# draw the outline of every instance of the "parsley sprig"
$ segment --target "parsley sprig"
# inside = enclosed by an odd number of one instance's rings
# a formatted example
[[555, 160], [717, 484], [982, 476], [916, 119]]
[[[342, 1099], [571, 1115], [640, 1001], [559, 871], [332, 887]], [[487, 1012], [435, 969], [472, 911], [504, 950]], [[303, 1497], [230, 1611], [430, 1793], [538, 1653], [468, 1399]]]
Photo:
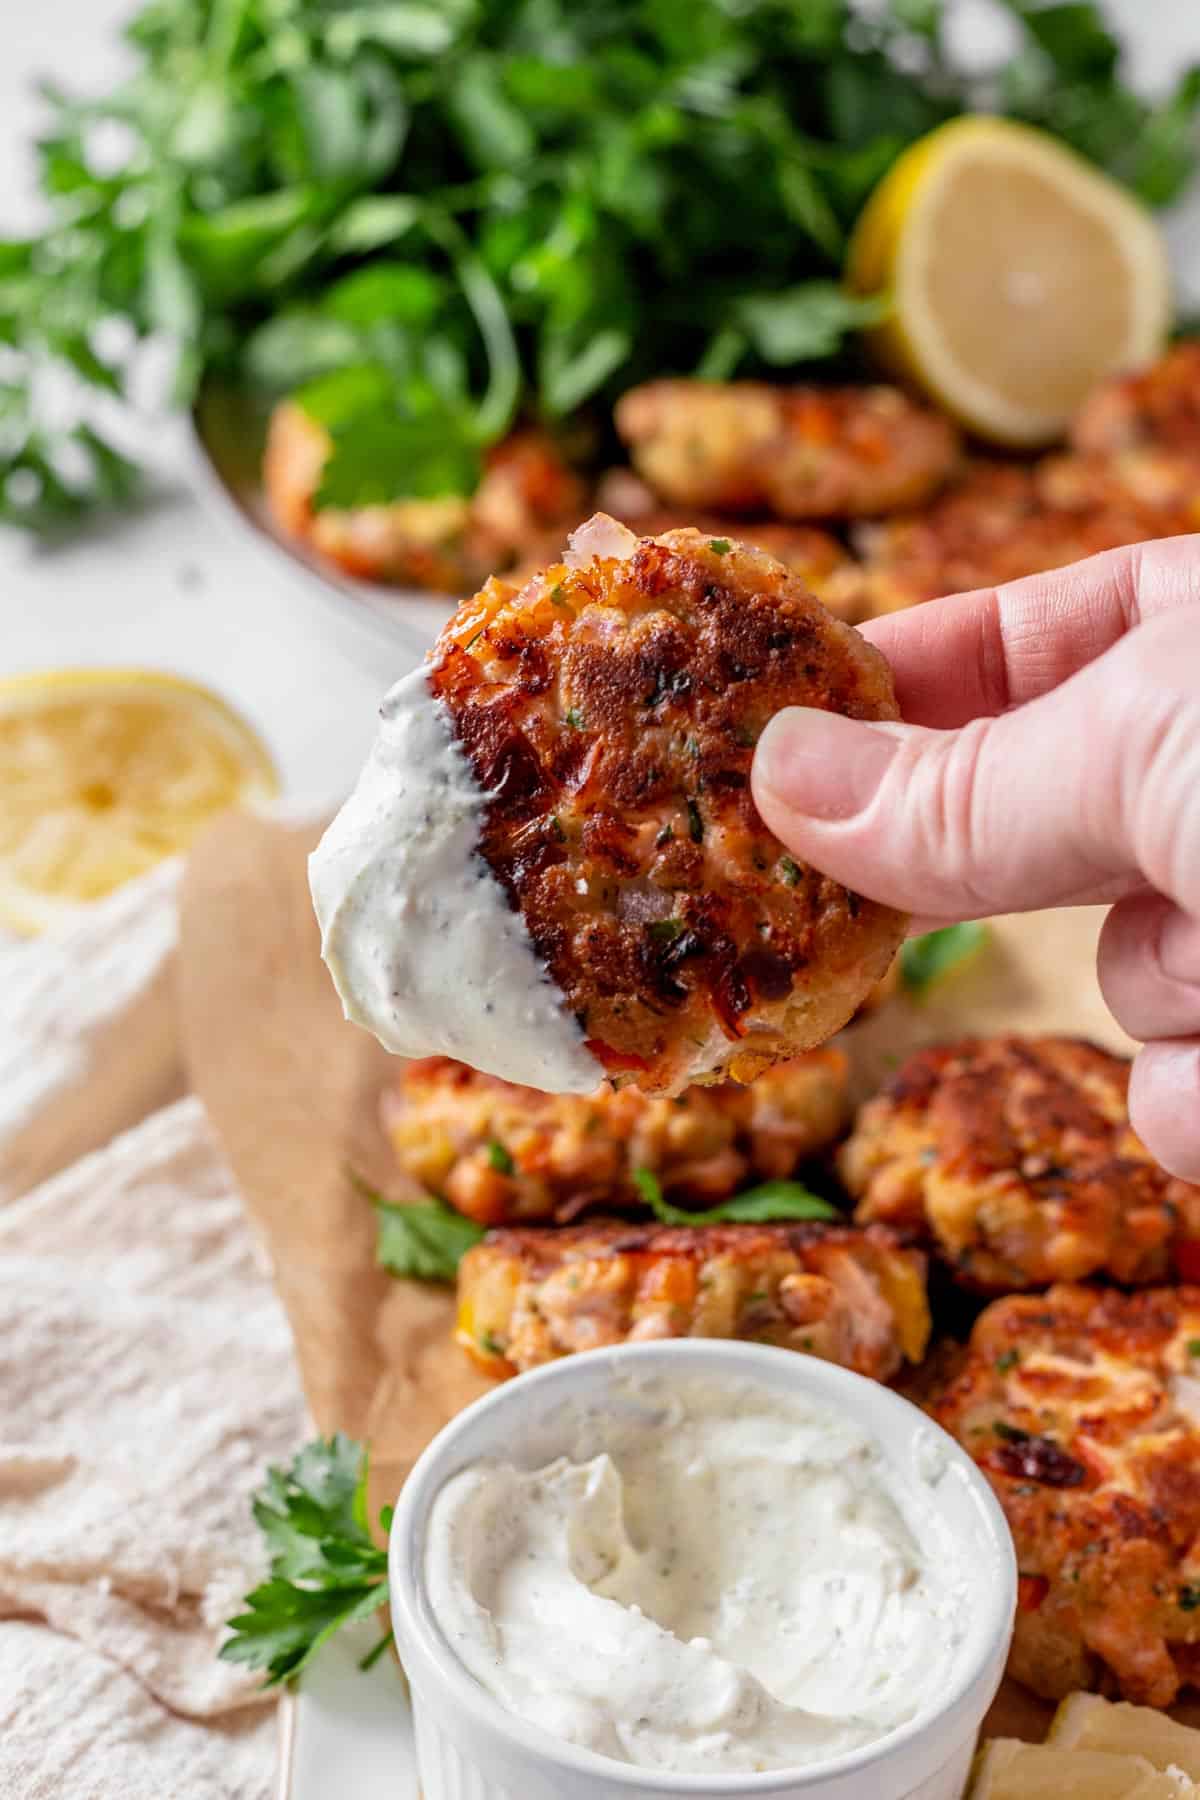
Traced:
[[[387, 1603], [387, 1552], [372, 1539], [367, 1516], [368, 1453], [363, 1446], [342, 1434], [307, 1444], [286, 1469], [272, 1467], [253, 1503], [253, 1513], [270, 1553], [270, 1577], [247, 1595], [244, 1610], [228, 1622], [232, 1634], [218, 1651], [222, 1659], [265, 1670], [267, 1686], [294, 1680], [328, 1639], [350, 1622], [369, 1616]], [[368, 1668], [391, 1642], [389, 1631], [359, 1665]], [[379, 1523], [386, 1537], [391, 1525], [391, 1508], [382, 1509]]]
[[914, 994], [920, 994], [956, 968], [978, 956], [986, 946], [991, 935], [986, 922], [969, 921], [937, 929], [906, 941], [900, 951], [901, 976], [905, 987]]
[[674, 1206], [665, 1200], [659, 1180], [652, 1171], [643, 1167], [632, 1171], [632, 1179], [642, 1199], [659, 1222], [675, 1225], [700, 1225], [729, 1222], [757, 1223], [787, 1220], [835, 1220], [840, 1216], [835, 1208], [798, 1181], [782, 1179], [769, 1180], [716, 1206], [691, 1211]]
[[360, 1193], [375, 1208], [377, 1227], [376, 1262], [393, 1275], [430, 1282], [454, 1283], [460, 1258], [484, 1237], [484, 1227], [460, 1214], [438, 1198], [403, 1204], [392, 1203], [353, 1172], [349, 1178]]

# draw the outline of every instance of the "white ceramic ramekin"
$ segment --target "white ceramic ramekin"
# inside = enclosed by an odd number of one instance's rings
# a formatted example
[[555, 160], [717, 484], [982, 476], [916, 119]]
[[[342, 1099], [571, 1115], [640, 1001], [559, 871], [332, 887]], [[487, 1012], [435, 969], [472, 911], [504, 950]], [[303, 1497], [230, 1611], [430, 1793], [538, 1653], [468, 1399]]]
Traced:
[[[563, 1359], [497, 1388], [453, 1420], [430, 1444], [407, 1479], [391, 1531], [390, 1596], [397, 1647], [410, 1681], [423, 1800], [663, 1800], [667, 1796], [730, 1800], [957, 1800], [964, 1786], [977, 1732], [1002, 1676], [1015, 1608], [1016, 1570], [1010, 1534], [990, 1489], [966, 1454], [912, 1405], [879, 1384], [817, 1359], [774, 1348], [714, 1340], [675, 1340], [596, 1351]], [[561, 1741], [505, 1711], [465, 1670], [442, 1635], [423, 1588], [423, 1549], [430, 1506], [446, 1479], [477, 1459], [507, 1460], [535, 1468], [565, 1451], [569, 1427], [563, 1413], [580, 1402], [592, 1409], [631, 1377], [721, 1376], [810, 1397], [856, 1420], [881, 1446], [885, 1457], [907, 1483], [937, 1456], [944, 1470], [933, 1491], [940, 1513], [965, 1549], [964, 1564], [971, 1582], [970, 1619], [956, 1677], [935, 1705], [883, 1740], [808, 1769], [747, 1775], [668, 1774], [623, 1764]]]

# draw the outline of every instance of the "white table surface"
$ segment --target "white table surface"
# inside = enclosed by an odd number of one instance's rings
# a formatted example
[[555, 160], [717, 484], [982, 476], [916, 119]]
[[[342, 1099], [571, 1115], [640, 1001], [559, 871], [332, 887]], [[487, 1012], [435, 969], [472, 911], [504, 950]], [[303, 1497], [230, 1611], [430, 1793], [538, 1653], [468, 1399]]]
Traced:
[[[166, 434], [155, 445], [155, 468], [176, 491], [165, 504], [52, 552], [40, 551], [16, 534], [0, 530], [0, 674], [52, 665], [136, 663], [162, 667], [208, 682], [258, 725], [279, 761], [287, 789], [307, 799], [332, 800], [347, 786], [370, 737], [376, 703], [404, 658], [365, 634], [352, 619], [340, 620], [286, 565], [212, 512], [189, 491], [179, 449]], [[131, 11], [131, 0], [0, 0], [5, 42], [0, 64], [0, 222], [25, 225], [30, 217], [32, 173], [27, 147], [39, 117], [31, 80], [47, 70], [66, 85], [101, 87], [118, 63], [114, 24]], [[1200, 0], [1109, 0], [1109, 13], [1130, 37], [1135, 72], [1152, 83], [1182, 60], [1200, 59]], [[956, 38], [978, 18], [980, 0], [955, 0]], [[1186, 219], [1172, 233], [1192, 236]]]

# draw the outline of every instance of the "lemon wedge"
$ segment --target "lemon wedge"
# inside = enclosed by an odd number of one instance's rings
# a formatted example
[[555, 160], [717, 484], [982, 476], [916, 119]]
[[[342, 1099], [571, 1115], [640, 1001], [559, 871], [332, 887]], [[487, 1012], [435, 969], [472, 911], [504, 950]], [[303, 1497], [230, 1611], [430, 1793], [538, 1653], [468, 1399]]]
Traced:
[[891, 291], [893, 311], [868, 339], [885, 366], [916, 384], [976, 434], [1001, 446], [1036, 446], [1059, 438], [1077, 406], [1100, 378], [1153, 358], [1164, 345], [1171, 318], [1170, 276], [1164, 241], [1153, 219], [1130, 194], [1053, 139], [1036, 129], [989, 116], [970, 116], [936, 129], [902, 155], [873, 193], [856, 227], [848, 258], [848, 283], [861, 292]]
[[968, 1800], [1189, 1800], [1195, 1791], [1187, 1778], [1159, 1772], [1144, 1757], [1083, 1750], [1067, 1752], [1048, 1746], [1035, 1746], [1014, 1740], [996, 1739], [987, 1744], [978, 1757]]
[[1142, 1756], [1160, 1770], [1178, 1769], [1194, 1780], [1200, 1779], [1200, 1730], [1183, 1725], [1157, 1709], [1120, 1702], [1111, 1702], [1095, 1694], [1075, 1693], [1058, 1705], [1046, 1742], [1061, 1749], [1084, 1749]]
[[263, 803], [278, 792], [278, 778], [270, 756], [253, 730], [212, 691], [159, 672], [135, 669], [75, 669], [16, 676], [0, 683], [0, 924], [30, 934], [73, 916], [81, 905], [97, 899], [171, 855], [185, 849], [202, 825], [227, 808]]

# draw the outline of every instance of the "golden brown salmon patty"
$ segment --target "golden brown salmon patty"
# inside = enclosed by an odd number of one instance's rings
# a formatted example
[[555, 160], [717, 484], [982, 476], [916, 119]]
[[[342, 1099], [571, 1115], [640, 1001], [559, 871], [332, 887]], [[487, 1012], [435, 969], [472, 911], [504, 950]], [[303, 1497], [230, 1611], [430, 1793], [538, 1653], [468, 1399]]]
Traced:
[[1200, 498], [1200, 339], [1176, 345], [1145, 368], [1102, 383], [1082, 404], [1070, 430], [1071, 447], [1086, 455], [1113, 456], [1134, 487], [1143, 479], [1150, 481], [1155, 458], [1191, 474], [1191, 493]]
[[1081, 490], [1066, 464], [1072, 459], [1058, 458], [1039, 465], [979, 461], [923, 511], [862, 528], [855, 536], [862, 563], [837, 571], [829, 580], [829, 606], [848, 617], [876, 617], [947, 595], [998, 585], [1062, 567], [1102, 551], [1187, 529], [1177, 513], [1145, 504], [1120, 487]]
[[461, 1212], [487, 1225], [569, 1220], [590, 1206], [642, 1208], [643, 1202], [632, 1175], [639, 1169], [652, 1173], [669, 1199], [707, 1205], [725, 1199], [756, 1180], [790, 1176], [801, 1160], [830, 1145], [847, 1115], [847, 1059], [839, 1049], [827, 1046], [767, 1070], [748, 1088], [732, 1083], [688, 1090], [674, 1099], [648, 1096], [634, 1088], [601, 1088], [593, 1096], [549, 1095], [487, 1076], [445, 1057], [433, 1057], [408, 1064], [383, 1100], [383, 1120], [401, 1169], [424, 1188], [442, 1196]]
[[1181, 345], [1142, 373], [1102, 384], [1082, 408], [1072, 432], [1073, 446], [1070, 452], [1042, 458], [1033, 466], [1039, 493], [1048, 506], [1108, 519], [1135, 517], [1147, 521], [1143, 536], [1165, 536], [1193, 531], [1200, 522], [1200, 344]]
[[742, 1339], [805, 1351], [884, 1381], [924, 1353], [929, 1334], [924, 1258], [883, 1227], [860, 1229], [818, 1223], [681, 1227], [600, 1222], [576, 1227], [493, 1231], [459, 1263], [458, 1341], [486, 1371], [504, 1376], [573, 1352], [630, 1342], [686, 1336]]
[[[653, 506], [639, 513], [626, 508], [601, 505], [601, 509], [642, 536], [658, 536], [675, 529], [692, 527], [708, 538], [730, 538], [774, 557], [837, 617], [854, 624], [857, 620], [841, 608], [843, 594], [855, 597], [854, 585], [846, 580], [846, 573], [856, 566], [847, 548], [828, 532], [810, 525], [777, 521], [741, 521], [717, 514], [700, 514], [680, 508], [664, 509], [655, 501]], [[561, 529], [547, 533], [505, 578], [518, 587], [563, 555], [567, 533]]]
[[794, 861], [764, 825], [750, 794], [753, 746], [771, 714], [788, 704], [815, 706], [865, 720], [897, 717], [890, 672], [878, 651], [827, 612], [777, 561], [734, 542], [683, 529], [642, 541], [603, 516], [577, 532], [571, 556], [520, 589], [494, 580], [445, 627], [431, 655], [429, 683], [487, 801], [477, 850], [517, 911], [600, 1070], [652, 1092], [679, 1092], [690, 1082], [750, 1078], [762, 1068], [822, 1042], [843, 1025], [888, 966], [903, 933], [904, 919]]
[[1098, 527], [1140, 531], [1139, 541], [1191, 532], [1200, 524], [1200, 464], [1154, 451], [1127, 454], [1061, 454], [1040, 459], [1033, 469], [1039, 494], [1048, 508], [1077, 515], [1087, 521], [1094, 535]]
[[1127, 1284], [1168, 1279], [1178, 1243], [1196, 1235], [1200, 1190], [1171, 1176], [1154, 1161], [1128, 1123], [1128, 1060], [1076, 1039], [1000, 1036], [933, 1047], [916, 1052], [862, 1109], [838, 1160], [842, 1180], [856, 1200], [859, 1221], [882, 1220], [923, 1234], [963, 1284], [983, 1292], [1002, 1292], [1104, 1274]]
[[352, 576], [385, 583], [411, 584], [450, 594], [469, 594], [493, 573], [509, 568], [558, 527], [562, 535], [582, 517], [585, 489], [547, 437], [534, 431], [519, 431], [490, 451], [481, 484], [473, 497], [408, 498], [354, 509], [313, 507], [331, 442], [326, 430], [293, 402], [284, 402], [272, 414], [263, 463], [264, 488], [271, 513], [283, 531]]
[[1182, 1686], [1200, 1683], [1200, 1288], [1152, 1289], [1130, 1294], [1081, 1286], [1057, 1286], [1042, 1296], [1009, 1297], [992, 1303], [975, 1324], [965, 1365], [932, 1406], [934, 1417], [964, 1445], [991, 1482], [1012, 1529], [1022, 1580], [1010, 1672], [1045, 1697], [1055, 1700], [1078, 1688], [1117, 1687], [1127, 1700], [1166, 1707]]
[[829, 603], [838, 575], [854, 565], [848, 549], [829, 532], [809, 523], [776, 520], [744, 519], [679, 507], [667, 508], [632, 469], [620, 467], [607, 470], [596, 486], [596, 507], [643, 536], [656, 536], [673, 529], [690, 526], [712, 537], [729, 537], [774, 556], [838, 617], [848, 616]]
[[949, 420], [890, 387], [783, 387], [749, 381], [723, 384], [664, 378], [628, 391], [617, 404], [615, 422], [639, 474], [669, 504], [739, 513], [765, 512], [786, 519], [871, 516], [921, 504], [945, 481], [961, 454], [958, 433]]

